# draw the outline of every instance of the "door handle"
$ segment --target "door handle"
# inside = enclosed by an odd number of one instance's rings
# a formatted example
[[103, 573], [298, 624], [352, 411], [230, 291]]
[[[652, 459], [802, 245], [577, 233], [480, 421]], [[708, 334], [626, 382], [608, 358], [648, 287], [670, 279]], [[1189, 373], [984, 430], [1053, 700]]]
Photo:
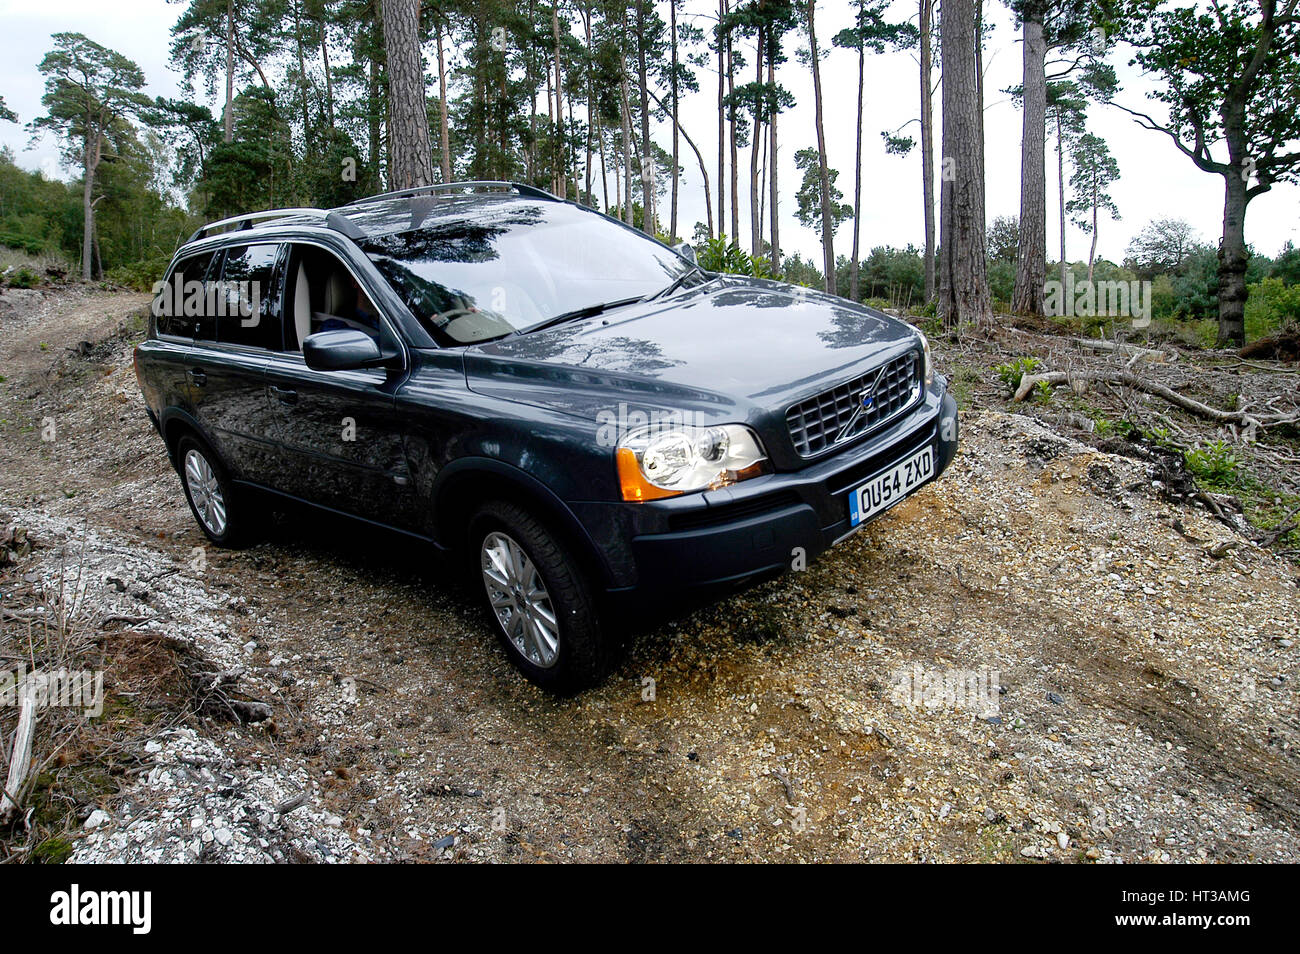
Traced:
[[271, 392], [281, 403], [292, 405], [297, 403], [298, 395], [295, 390], [282, 388], [273, 385], [269, 387]]
[[193, 384], [200, 387], [205, 385], [207, 378], [206, 372], [199, 368], [194, 368], [187, 372]]

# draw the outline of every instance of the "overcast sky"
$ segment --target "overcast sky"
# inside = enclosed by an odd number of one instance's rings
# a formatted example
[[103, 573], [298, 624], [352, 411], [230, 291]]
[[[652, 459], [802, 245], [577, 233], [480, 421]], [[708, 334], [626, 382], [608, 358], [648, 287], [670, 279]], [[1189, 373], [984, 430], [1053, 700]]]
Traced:
[[[42, 81], [36, 67], [57, 31], [77, 31], [132, 58], [144, 71], [150, 95], [178, 96], [180, 76], [168, 67], [169, 30], [180, 10], [164, 0], [0, 0], [0, 94], [24, 124], [40, 114]], [[1131, 236], [1154, 217], [1186, 218], [1211, 243], [1218, 239], [1222, 220], [1223, 179], [1199, 171], [1163, 134], [1143, 130], [1118, 109], [1096, 106], [1090, 109], [1089, 129], [1106, 139], [1122, 173], [1112, 192], [1123, 220], [1101, 222], [1099, 256], [1119, 261]], [[864, 127], [862, 246], [923, 244], [919, 149], [906, 157], [886, 156], [879, 132], [896, 129], [919, 114], [919, 75], [913, 54], [902, 52], [867, 57]], [[992, 1], [984, 14], [995, 28], [985, 52], [987, 209], [989, 219], [1019, 212], [1020, 112], [1001, 91], [1019, 82], [1022, 51], [1006, 4]], [[816, 144], [811, 73], [793, 57], [795, 45], [807, 45], [802, 37], [790, 39], [790, 60], [777, 75], [799, 104], [779, 119], [782, 246], [820, 262], [819, 237], [795, 221], [793, 197], [799, 182], [793, 159], [794, 150]], [[823, 64], [827, 142], [831, 165], [840, 170], [839, 185], [851, 202], [855, 144], [856, 54], [835, 48]], [[1245, 237], [1258, 251], [1274, 256], [1287, 239], [1300, 243], [1300, 188], [1281, 185], [1250, 204]], [[716, 74], [701, 74], [701, 92], [683, 100], [682, 121], [703, 152], [712, 177], [716, 175]], [[56, 145], [48, 138], [31, 148], [23, 125], [0, 122], [0, 142], [13, 148], [21, 165], [68, 178], [68, 171], [59, 169]], [[702, 184], [694, 156], [683, 141], [681, 162], [684, 169], [679, 230], [689, 236], [693, 222], [705, 219]], [[1146, 100], [1147, 81], [1127, 64], [1128, 55], [1122, 46], [1110, 56], [1123, 84], [1119, 102], [1162, 117], [1161, 107]], [[852, 22], [848, 0], [823, 0], [818, 7], [819, 44], [829, 48], [832, 35]], [[1048, 173], [1049, 257], [1054, 258], [1057, 241], [1055, 155], [1049, 151]], [[1089, 236], [1069, 226], [1066, 255], [1074, 260], [1087, 258]], [[748, 245], [747, 154], [741, 151], [741, 233]], [[716, 0], [686, 0], [688, 13], [713, 14]], [[851, 240], [850, 222], [837, 233], [836, 252], [847, 253]], [[915, 17], [915, 3], [896, 3], [893, 8], [895, 18]], [[671, 132], [666, 124], [659, 127], [656, 140], [667, 150]], [[935, 97], [935, 125], [940, 129], [939, 96]], [[906, 131], [916, 136], [915, 122]]]

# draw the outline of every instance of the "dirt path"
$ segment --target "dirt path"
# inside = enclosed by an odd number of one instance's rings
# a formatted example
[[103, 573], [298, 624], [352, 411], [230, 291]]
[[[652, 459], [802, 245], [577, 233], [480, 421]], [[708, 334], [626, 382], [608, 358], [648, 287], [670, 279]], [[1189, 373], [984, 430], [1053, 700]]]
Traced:
[[[155, 771], [108, 798], [76, 858], [143, 857], [141, 844], [181, 858], [187, 843], [211, 859], [246, 857], [282, 818], [251, 813], [253, 781], [280, 767], [308, 797], [289, 853], [321, 858], [536, 860], [1300, 860], [1295, 638], [1300, 611], [1294, 568], [1243, 542], [1218, 560], [1205, 552], [1230, 533], [1200, 513], [1163, 504], [1143, 466], [1069, 441], [1024, 418], [991, 411], [964, 415], [963, 451], [947, 476], [809, 569], [635, 637], [622, 666], [604, 686], [575, 700], [554, 701], [516, 677], [493, 642], [475, 602], [420, 550], [341, 522], [281, 517], [260, 546], [235, 554], [204, 548], [204, 569], [194, 570], [195, 549], [203, 546], [136, 391], [123, 317], [143, 302], [139, 295], [58, 296], [34, 315], [0, 322], [0, 524], [23, 522], [45, 539], [37, 569], [45, 580], [63, 548], [86, 559], [84, 612], [142, 617], [127, 629], [197, 640], [203, 653], [247, 669], [241, 684], [274, 708], [270, 723], [235, 727], [189, 719], [213, 760], [247, 781], [250, 794], [226, 797], [217, 783]], [[933, 691], [944, 674], [1000, 684], [990, 701]], [[42, 441], [42, 420], [53, 417], [56, 438]], [[222, 817], [222, 798], [246, 799]]]

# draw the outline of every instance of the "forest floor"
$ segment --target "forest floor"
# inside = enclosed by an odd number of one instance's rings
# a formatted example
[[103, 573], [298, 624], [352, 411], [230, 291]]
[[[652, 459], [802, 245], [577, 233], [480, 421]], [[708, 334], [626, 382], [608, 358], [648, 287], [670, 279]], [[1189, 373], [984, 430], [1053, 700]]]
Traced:
[[[1267, 550], [1222, 492], [1217, 515], [1187, 500], [1185, 481], [1134, 429], [1169, 428], [1167, 439], [1210, 440], [1213, 427], [1106, 387], [1010, 404], [994, 367], [1033, 354], [1049, 369], [1088, 360], [1063, 336], [1011, 330], [981, 345], [934, 343], [962, 403], [962, 451], [947, 474], [809, 568], [631, 636], [625, 660], [605, 684], [574, 699], [553, 699], [516, 676], [493, 639], [475, 599], [415, 545], [340, 521], [281, 515], [258, 546], [235, 552], [206, 548], [144, 410], [130, 362], [145, 296], [72, 287], [0, 301], [0, 661], [4, 669], [58, 664], [105, 671], [104, 714], [42, 709], [36, 738], [41, 767], [20, 815], [0, 835], [6, 860], [567, 861], [1300, 861], [1300, 718], [1297, 707], [1300, 577], [1285, 533]], [[1298, 393], [1295, 366], [1184, 354], [1155, 371], [1219, 408], [1235, 394]], [[1282, 440], [1239, 448], [1247, 516], [1268, 527], [1293, 494], [1295, 448]], [[0, 736], [7, 750], [17, 714], [0, 707]], [[251, 701], [269, 704], [270, 719], [242, 722]]]

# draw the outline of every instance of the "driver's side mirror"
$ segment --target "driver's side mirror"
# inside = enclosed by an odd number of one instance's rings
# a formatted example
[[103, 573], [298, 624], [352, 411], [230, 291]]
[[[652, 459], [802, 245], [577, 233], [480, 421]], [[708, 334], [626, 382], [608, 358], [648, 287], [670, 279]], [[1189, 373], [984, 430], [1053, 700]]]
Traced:
[[352, 329], [340, 329], [317, 332], [304, 339], [302, 348], [304, 360], [309, 368], [322, 371], [355, 370], [377, 367], [386, 363], [386, 358], [376, 340], [366, 333]]
[[698, 265], [696, 252], [692, 244], [684, 242], [672, 248], [679, 256], [693, 265]]

